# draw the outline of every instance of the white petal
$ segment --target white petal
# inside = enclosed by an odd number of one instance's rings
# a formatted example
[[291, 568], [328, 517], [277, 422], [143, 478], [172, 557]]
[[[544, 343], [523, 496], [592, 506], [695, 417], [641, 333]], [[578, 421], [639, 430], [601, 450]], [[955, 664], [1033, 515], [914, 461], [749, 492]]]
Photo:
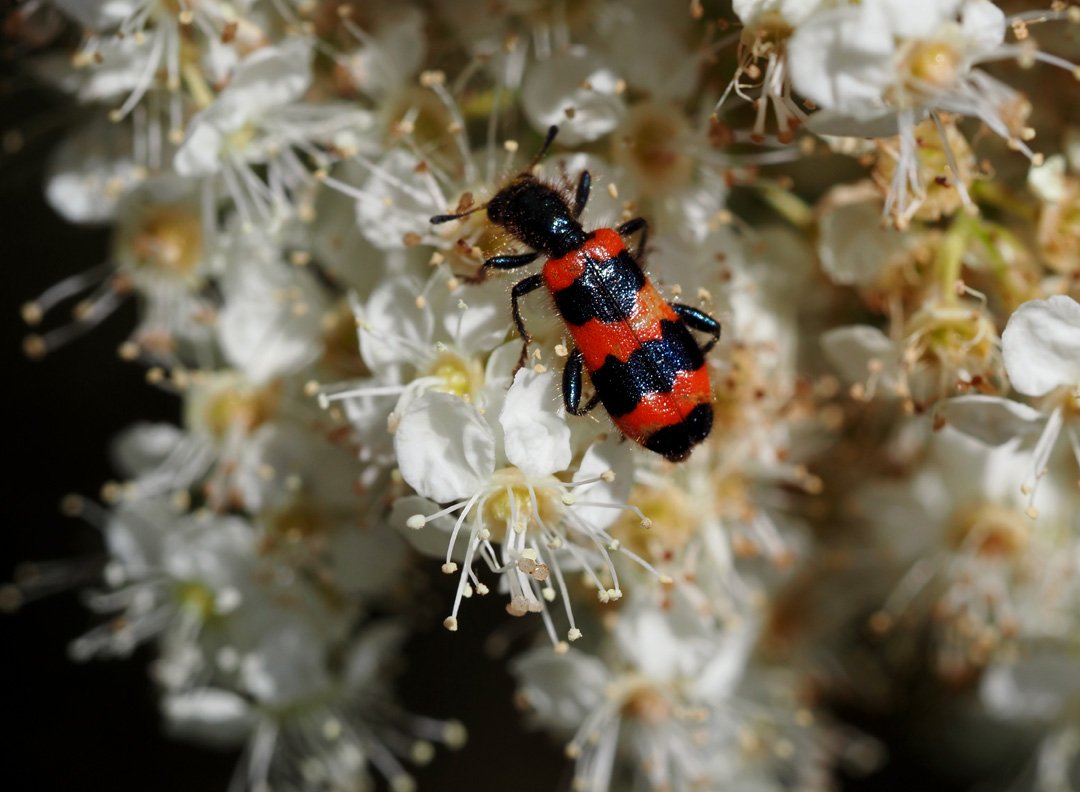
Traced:
[[131, 136], [126, 127], [99, 118], [70, 135], [57, 149], [49, 164], [49, 175], [46, 185], [46, 196], [50, 205], [67, 220], [77, 223], [101, 223], [112, 220], [118, 203], [143, 178], [142, 171], [132, 159]]
[[1004, 363], [1011, 382], [1017, 391], [1028, 396], [1041, 396], [1062, 385], [1080, 386], [1080, 303], [1068, 296], [1056, 295], [1046, 300], [1033, 300], [1022, 304], [1010, 318], [1002, 335], [1002, 347]]
[[963, 0], [878, 0], [867, 5], [879, 5], [886, 16], [891, 34], [896, 37], [920, 39], [933, 37], [944, 23], [954, 20]]
[[112, 451], [114, 462], [123, 474], [133, 476], [151, 471], [164, 461], [178, 446], [187, 435], [173, 424], [140, 422], [124, 430], [114, 441]]
[[365, 628], [358, 638], [349, 649], [343, 664], [343, 672], [344, 688], [348, 696], [353, 697], [365, 693], [379, 693], [377, 686], [382, 683], [381, 676], [388, 662], [397, 658], [406, 637], [406, 630], [402, 623], [391, 621], [384, 621]]
[[1003, 11], [990, 0], [967, 0], [963, 8], [961, 19], [961, 26], [965, 37], [974, 48], [983, 51], [989, 51], [1001, 46], [1004, 41], [1006, 29], [1006, 20]]
[[326, 691], [330, 682], [326, 667], [325, 648], [317, 635], [306, 626], [296, 622], [275, 626], [266, 635], [255, 650], [245, 656], [241, 663], [240, 674], [245, 691], [262, 703], [280, 707], [298, 703]]
[[789, 42], [788, 51], [793, 87], [821, 107], [861, 115], [879, 113], [885, 108], [882, 93], [895, 79], [895, 41], [887, 19], [879, 4], [871, 3], [856, 7], [846, 6], [816, 14], [799, 26]]
[[405, 481], [421, 495], [439, 503], [457, 500], [470, 496], [481, 490], [494, 471], [495, 463], [495, 440], [491, 428], [472, 406], [449, 393], [427, 392], [412, 402], [402, 417], [394, 438], [394, 443], [400, 471]]
[[191, 177], [206, 176], [216, 173], [221, 169], [221, 150], [224, 140], [222, 132], [203, 114], [195, 116], [190, 122], [187, 135], [174, 156], [173, 165], [178, 174]]
[[366, 365], [375, 373], [383, 374], [389, 367], [407, 365], [420, 367], [430, 362], [434, 355], [434, 317], [429, 305], [418, 306], [417, 297], [424, 292], [423, 287], [411, 279], [399, 277], [385, 279], [371, 294], [368, 300], [357, 313], [360, 321], [359, 339], [360, 351]]
[[489, 351], [503, 343], [511, 326], [511, 317], [506, 282], [499, 279], [491, 279], [478, 286], [460, 287], [452, 291], [446, 288], [445, 278], [427, 293], [432, 295], [432, 308], [441, 319], [443, 339], [450, 341], [454, 347], [469, 355]]
[[356, 204], [356, 223], [361, 232], [373, 246], [385, 250], [396, 250], [404, 247], [404, 239], [407, 234], [425, 235], [431, 231], [430, 217], [446, 210], [441, 194], [429, 176], [419, 175], [420, 161], [412, 154], [400, 149], [393, 149], [377, 163], [377, 167], [360, 187], [360, 192]]
[[1038, 411], [1019, 402], [998, 397], [979, 395], [955, 397], [944, 402], [939, 409], [939, 413], [950, 426], [989, 445], [1002, 445], [1016, 438], [1036, 433], [1044, 421], [1044, 416]]
[[139, 5], [131, 0], [54, 0], [54, 4], [73, 19], [84, 27], [97, 31], [103, 32], [121, 23], [138, 9]]
[[[811, 115], [806, 125], [807, 130], [823, 137], [841, 138], [844, 144], [850, 146], [854, 138], [858, 144], [862, 139], [892, 137], [899, 134], [899, 120], [897, 111], [892, 108], [858, 108], [853, 111], [821, 110]], [[916, 112], [917, 118], [923, 117], [924, 113]], [[838, 141], [830, 144], [836, 149]]]
[[229, 131], [239, 129], [247, 122], [271, 109], [278, 108], [301, 98], [311, 82], [310, 64], [312, 48], [310, 42], [303, 38], [296, 37], [285, 39], [277, 45], [257, 49], [239, 64], [231, 81], [205, 113], [219, 129]]
[[579, 727], [587, 715], [601, 705], [609, 677], [605, 664], [597, 658], [574, 649], [563, 655], [556, 654], [549, 646], [526, 652], [513, 661], [512, 670], [528, 700], [533, 717], [540, 723], [558, 730], [571, 731]]
[[1030, 189], [1044, 201], [1050, 203], [1058, 203], [1065, 197], [1067, 190], [1066, 174], [1067, 166], [1065, 157], [1061, 155], [1053, 155], [1045, 160], [1042, 165], [1033, 165], [1029, 171], [1027, 182]]
[[762, 16], [766, 14], [775, 15], [793, 28], [801, 23], [822, 5], [822, 0], [733, 0], [733, 10], [745, 25], [753, 25], [760, 21]]
[[596, 139], [615, 129], [625, 114], [625, 103], [616, 91], [618, 77], [598, 59], [578, 51], [574, 52], [537, 63], [531, 69], [526, 77], [522, 90], [523, 109], [530, 123], [537, 132], [545, 133], [551, 125], [559, 125], [559, 143], [571, 146]]
[[980, 688], [980, 695], [989, 710], [996, 716], [1015, 720], [1034, 719], [1049, 721], [1060, 716], [1070, 701], [1080, 699], [1080, 671], [1075, 656], [1070, 656], [1068, 652], [1045, 649], [1032, 656], [1023, 658], [1014, 666], [994, 666], [983, 678]]
[[166, 729], [173, 736], [224, 746], [232, 746], [241, 742], [250, 732], [254, 725], [255, 714], [250, 704], [237, 693], [218, 688], [202, 688], [186, 693], [166, 695], [162, 702], [162, 712], [166, 722]]
[[601, 481], [582, 487], [576, 498], [585, 501], [611, 504], [612, 507], [594, 506], [573, 506], [573, 512], [580, 521], [591, 528], [603, 529], [609, 527], [625, 512], [615, 507], [625, 505], [628, 501], [634, 478], [634, 456], [629, 443], [621, 442], [621, 438], [611, 436], [607, 440], [591, 445], [585, 454], [574, 476], [574, 481], [592, 478], [611, 470], [616, 476], [611, 482]]
[[717, 705], [730, 698], [746, 672], [750, 653], [758, 633], [756, 624], [750, 619], [742, 619], [728, 626], [725, 631], [714, 639], [715, 649], [706, 656], [704, 665], [694, 681], [694, 691], [702, 700]]
[[[328, 441], [324, 435], [298, 420], [289, 421], [283, 419], [266, 423], [256, 429], [241, 449], [234, 477], [234, 485], [247, 511], [258, 512], [283, 508], [291, 504], [294, 496], [285, 482], [293, 479], [301, 485], [305, 498], [329, 513], [350, 513], [359, 507], [360, 501], [354, 487], [358, 476], [358, 463], [349, 449]], [[270, 476], [265, 475], [267, 468], [274, 473]]]
[[895, 344], [880, 330], [871, 326], [861, 325], [853, 325], [830, 330], [822, 334], [820, 343], [826, 357], [837, 369], [845, 380], [850, 383], [866, 382], [870, 374], [871, 361], [878, 361], [882, 364], [884, 373], [894, 369], [898, 361], [898, 355]]
[[232, 267], [223, 280], [222, 290], [226, 299], [217, 324], [222, 348], [229, 361], [242, 370], [254, 383], [264, 382], [280, 374], [293, 372], [315, 359], [321, 353], [322, 321], [325, 300], [309, 272], [291, 266], [281, 260], [277, 249], [259, 244], [257, 232], [239, 240], [231, 257]]
[[904, 237], [891, 227], [883, 227], [880, 206], [864, 200], [841, 203], [820, 218], [818, 248], [822, 266], [833, 282], [840, 285], [869, 285], [875, 282], [890, 257], [902, 249]]
[[542, 374], [523, 368], [517, 372], [502, 409], [499, 420], [503, 429], [505, 453], [508, 460], [530, 477], [542, 477], [566, 469], [571, 459], [570, 430], [565, 421], [557, 412], [561, 402], [556, 386], [555, 375], [549, 371]]

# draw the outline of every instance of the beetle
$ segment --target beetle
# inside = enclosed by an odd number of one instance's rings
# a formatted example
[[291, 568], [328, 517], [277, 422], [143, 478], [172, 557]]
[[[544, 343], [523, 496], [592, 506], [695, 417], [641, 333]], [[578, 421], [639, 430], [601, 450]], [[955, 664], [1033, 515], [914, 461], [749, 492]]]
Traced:
[[[556, 187], [534, 176], [533, 167], [552, 144], [559, 128], [552, 126], [535, 160], [484, 204], [455, 214], [435, 215], [429, 222], [440, 225], [485, 208], [489, 222], [501, 227], [533, 251], [492, 257], [483, 262], [480, 278], [491, 270], [513, 270], [528, 265], [542, 255], [548, 257], [541, 272], [518, 281], [511, 289], [512, 318], [524, 344], [519, 366], [524, 364], [530, 339], [520, 312], [520, 299], [545, 285], [575, 344], [563, 371], [562, 391], [566, 412], [581, 417], [601, 403], [623, 435], [674, 462], [683, 461], [709, 434], [713, 421], [710, 383], [704, 356], [720, 339], [721, 325], [713, 317], [691, 306], [666, 302], [641, 269], [648, 229], [645, 218], [634, 218], [616, 227], [586, 231], [578, 221], [590, 196], [591, 177], [587, 169], [580, 174], [571, 204]], [[595, 394], [582, 406], [582, 371], [587, 369]], [[701, 347], [689, 330], [710, 334], [711, 338]], [[639, 233], [636, 250], [632, 255], [623, 240]]]

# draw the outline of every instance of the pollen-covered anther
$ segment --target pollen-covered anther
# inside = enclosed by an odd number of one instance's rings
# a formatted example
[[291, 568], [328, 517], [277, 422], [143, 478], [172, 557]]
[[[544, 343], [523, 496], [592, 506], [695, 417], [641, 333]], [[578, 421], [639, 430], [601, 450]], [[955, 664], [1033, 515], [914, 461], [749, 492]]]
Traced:
[[449, 631], [454, 632], [458, 631], [458, 620], [454, 617], [450, 616], [443, 620], [443, 627]]
[[505, 607], [506, 612], [512, 616], [521, 617], [527, 614], [530, 610], [530, 603], [528, 599], [521, 595], [515, 595]]
[[422, 529], [426, 523], [426, 517], [422, 514], [415, 514], [406, 519], [406, 526], [411, 529], [416, 530]]
[[413, 744], [410, 753], [410, 757], [414, 763], [422, 766], [430, 763], [435, 755], [435, 749], [432, 743], [426, 740], [419, 740]]
[[448, 575], [456, 573], [458, 569], [458, 566], [456, 562], [448, 562], [441, 565], [441, 570], [443, 573]]

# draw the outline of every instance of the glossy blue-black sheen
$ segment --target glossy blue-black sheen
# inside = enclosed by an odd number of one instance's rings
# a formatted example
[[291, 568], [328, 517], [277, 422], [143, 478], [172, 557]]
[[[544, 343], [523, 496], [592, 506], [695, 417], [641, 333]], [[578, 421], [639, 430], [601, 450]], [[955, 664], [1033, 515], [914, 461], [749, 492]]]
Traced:
[[530, 175], [520, 177], [496, 194], [487, 205], [487, 215], [491, 222], [505, 228], [514, 236], [533, 249], [543, 251], [549, 258], [558, 258], [581, 247], [589, 236], [574, 217], [564, 198], [554, 189]]
[[581, 275], [569, 286], [555, 293], [554, 298], [559, 311], [566, 322], [572, 325], [581, 325], [594, 318], [604, 323], [628, 320], [634, 313], [638, 291], [646, 284], [645, 277], [637, 263], [625, 249], [618, 256], [600, 261], [590, 261]]
[[684, 371], [696, 371], [704, 362], [704, 356], [691, 334], [681, 322], [662, 320], [662, 339], [643, 342], [624, 363], [613, 355], [608, 355], [603, 365], [590, 375], [594, 386], [609, 414], [613, 417], [619, 417], [633, 411], [645, 394], [671, 393], [677, 374]]
[[656, 432], [644, 443], [645, 447], [662, 455], [670, 461], [678, 462], [687, 458], [694, 446], [703, 441], [710, 433], [713, 422], [713, 413], [711, 405], [699, 404], [680, 423], [660, 429]]

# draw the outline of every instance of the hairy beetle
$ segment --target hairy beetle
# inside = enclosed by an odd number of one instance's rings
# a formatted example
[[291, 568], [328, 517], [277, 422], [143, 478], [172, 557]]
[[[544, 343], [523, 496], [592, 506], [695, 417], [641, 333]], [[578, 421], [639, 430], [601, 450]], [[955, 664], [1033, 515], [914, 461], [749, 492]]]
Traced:
[[[554, 186], [537, 179], [531, 169], [553, 142], [558, 127], [551, 127], [541, 150], [531, 164], [486, 203], [463, 212], [431, 217], [432, 224], [445, 223], [486, 207], [488, 218], [534, 251], [486, 259], [482, 271], [518, 269], [535, 261], [542, 254], [548, 257], [541, 273], [522, 279], [512, 287], [512, 317], [525, 345], [521, 354], [523, 364], [530, 339], [518, 306], [522, 297], [546, 285], [576, 345], [563, 371], [563, 397], [567, 412], [583, 416], [601, 402], [622, 434], [674, 462], [686, 459], [694, 446], [708, 437], [713, 421], [710, 384], [704, 356], [720, 338], [721, 325], [708, 314], [689, 306], [665, 301], [643, 272], [641, 262], [647, 236], [646, 219], [634, 218], [617, 227], [585, 231], [578, 220], [588, 200], [592, 181], [588, 170], [580, 173], [572, 205]], [[582, 369], [588, 371], [595, 393], [582, 407]], [[636, 254], [630, 254], [622, 238], [640, 233]], [[702, 347], [690, 333], [690, 328], [712, 336]]]

